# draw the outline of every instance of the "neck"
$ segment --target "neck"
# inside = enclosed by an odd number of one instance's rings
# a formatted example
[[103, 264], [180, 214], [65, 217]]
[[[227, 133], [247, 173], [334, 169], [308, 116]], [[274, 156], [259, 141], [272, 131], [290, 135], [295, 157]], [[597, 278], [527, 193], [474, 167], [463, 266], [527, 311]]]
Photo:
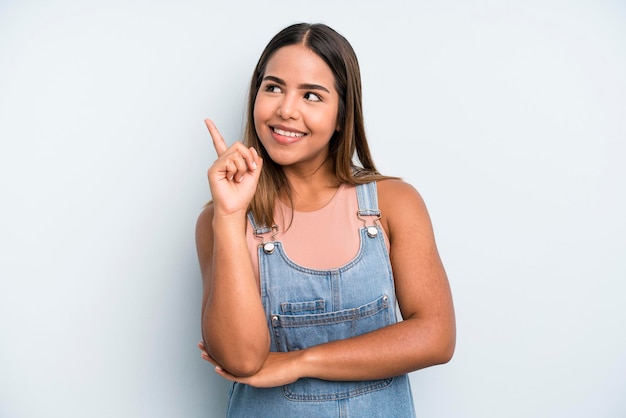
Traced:
[[325, 161], [321, 166], [315, 169], [305, 170], [299, 170], [292, 167], [283, 167], [286, 177], [289, 182], [292, 193], [292, 198], [295, 210], [302, 211], [311, 211], [319, 209], [327, 204], [333, 197], [340, 184], [333, 171], [330, 161]]

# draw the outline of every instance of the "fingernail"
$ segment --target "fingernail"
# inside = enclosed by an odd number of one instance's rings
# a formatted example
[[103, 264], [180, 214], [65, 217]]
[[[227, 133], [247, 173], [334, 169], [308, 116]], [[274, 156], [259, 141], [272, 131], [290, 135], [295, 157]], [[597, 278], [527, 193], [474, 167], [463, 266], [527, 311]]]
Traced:
[[244, 177], [242, 176], [238, 178], [237, 181], [237, 182], [241, 182], [242, 181]]
[[221, 367], [217, 366], [215, 367], [215, 371], [223, 371], [223, 369]]
[[257, 163], [253, 161], [252, 164], [253, 170], [256, 170], [257, 168]]

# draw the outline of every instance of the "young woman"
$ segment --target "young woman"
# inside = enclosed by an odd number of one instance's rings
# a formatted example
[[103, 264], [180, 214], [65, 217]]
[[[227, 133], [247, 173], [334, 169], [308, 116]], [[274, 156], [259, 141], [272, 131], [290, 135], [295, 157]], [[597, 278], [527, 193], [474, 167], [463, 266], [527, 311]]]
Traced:
[[[197, 248], [203, 279], [202, 322], [203, 342], [199, 343], [203, 358], [215, 365], [217, 374], [233, 382], [228, 407], [228, 416], [369, 417], [404, 417], [415, 416], [407, 372], [450, 361], [455, 345], [454, 311], [448, 281], [437, 250], [428, 213], [418, 191], [401, 180], [380, 175], [373, 164], [365, 134], [362, 114], [360, 73], [355, 53], [346, 39], [323, 24], [297, 24], [280, 31], [264, 49], [251, 79], [245, 140], [228, 147], [212, 120], [206, 120], [218, 157], [207, 173], [213, 200], [200, 215], [197, 224]], [[397, 303], [403, 320], [396, 319]]]

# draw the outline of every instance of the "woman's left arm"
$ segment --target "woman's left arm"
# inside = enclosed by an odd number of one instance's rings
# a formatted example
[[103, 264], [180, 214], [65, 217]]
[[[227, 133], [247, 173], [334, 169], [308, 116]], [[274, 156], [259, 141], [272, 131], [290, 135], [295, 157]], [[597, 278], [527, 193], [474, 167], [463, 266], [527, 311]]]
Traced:
[[448, 280], [437, 250], [430, 218], [422, 198], [412, 186], [399, 180], [385, 180], [378, 182], [379, 205], [383, 216], [381, 223], [388, 235], [390, 244], [390, 256], [395, 282], [398, 303], [404, 320], [395, 324], [360, 336], [332, 342], [289, 353], [270, 353], [262, 369], [255, 375], [243, 378], [233, 376], [218, 368], [217, 372], [225, 378], [260, 387], [276, 386], [290, 383], [302, 377], [309, 377], [330, 380], [364, 380], [385, 378], [399, 375], [434, 365], [446, 363], [451, 359], [455, 348], [455, 321], [453, 304]]

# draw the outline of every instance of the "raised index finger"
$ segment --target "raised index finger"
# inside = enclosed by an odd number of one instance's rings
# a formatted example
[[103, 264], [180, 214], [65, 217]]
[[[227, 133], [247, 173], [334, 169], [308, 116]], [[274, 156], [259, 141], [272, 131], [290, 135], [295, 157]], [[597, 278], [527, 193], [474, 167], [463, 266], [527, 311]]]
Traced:
[[205, 123], [207, 127], [212, 138], [214, 147], [217, 153], [218, 157], [222, 155], [228, 148], [227, 144], [219, 132], [213, 121], [209, 119], [205, 119]]

